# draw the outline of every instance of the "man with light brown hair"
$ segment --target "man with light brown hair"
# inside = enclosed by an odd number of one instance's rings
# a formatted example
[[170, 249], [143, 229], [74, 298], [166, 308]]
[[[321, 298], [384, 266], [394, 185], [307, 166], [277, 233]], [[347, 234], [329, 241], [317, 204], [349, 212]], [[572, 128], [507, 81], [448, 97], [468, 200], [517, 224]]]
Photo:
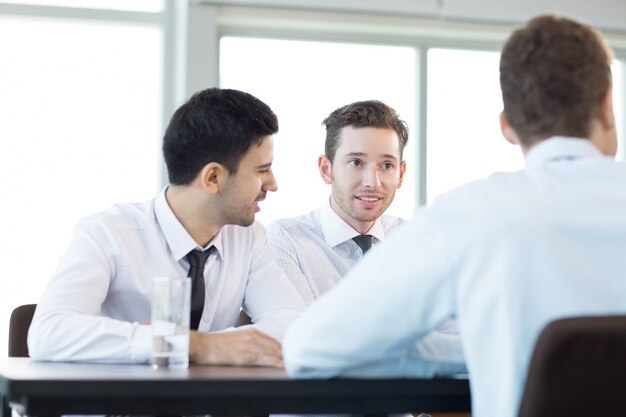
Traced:
[[[330, 188], [330, 196], [322, 207], [306, 214], [289, 219], [279, 219], [268, 226], [268, 239], [279, 265], [300, 292], [308, 305], [339, 282], [344, 275], [359, 261], [372, 246], [381, 242], [406, 220], [385, 213], [393, 201], [397, 190], [401, 187], [406, 169], [403, 153], [409, 138], [408, 126], [393, 108], [377, 100], [356, 101], [335, 109], [322, 122], [326, 129], [324, 153], [318, 157], [318, 165], [321, 178]], [[442, 325], [443, 334], [435, 333], [445, 340], [442, 346], [427, 343], [428, 351], [425, 355], [432, 359], [445, 359], [458, 364], [453, 367], [462, 371], [462, 352], [455, 336], [458, 332], [454, 320], [446, 320]]]
[[[322, 123], [326, 128], [324, 154], [318, 157], [318, 165], [321, 178], [330, 188], [330, 195], [321, 208], [293, 218], [277, 220], [268, 226], [268, 239], [277, 262], [309, 305], [340, 282], [345, 274], [364, 258], [369, 250], [387, 239], [405, 220], [385, 213], [394, 199], [396, 191], [401, 187], [406, 167], [403, 154], [409, 136], [408, 127], [393, 108], [377, 100], [351, 102], [332, 111]], [[465, 372], [465, 367], [457, 327], [453, 319], [446, 318], [437, 329], [425, 336], [417, 345], [416, 351], [421, 359], [422, 374], [430, 375], [440, 372]]]
[[330, 186], [330, 195], [321, 207], [309, 213], [288, 219], [280, 219], [268, 225], [268, 238], [279, 265], [300, 292], [307, 303], [311, 303], [336, 284], [364, 256], [364, 250], [358, 244], [359, 239], [369, 239], [369, 247], [385, 239], [386, 235], [404, 221], [398, 217], [383, 214], [394, 200], [396, 192], [401, 186], [406, 168], [403, 152], [408, 139], [408, 127], [393, 108], [378, 100], [356, 102], [337, 108], [322, 123], [326, 128], [324, 153], [317, 158], [321, 180]]

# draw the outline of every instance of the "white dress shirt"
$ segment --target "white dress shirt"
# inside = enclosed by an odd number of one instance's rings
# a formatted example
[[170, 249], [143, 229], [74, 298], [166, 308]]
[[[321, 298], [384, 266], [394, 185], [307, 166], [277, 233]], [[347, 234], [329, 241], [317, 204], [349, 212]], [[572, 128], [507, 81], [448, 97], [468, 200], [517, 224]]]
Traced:
[[[338, 283], [364, 256], [362, 249], [351, 239], [360, 234], [338, 216], [331, 207], [329, 198], [324, 206], [307, 214], [289, 219], [280, 219], [267, 226], [268, 240], [278, 264], [301, 294], [307, 304], [311, 304]], [[456, 373], [465, 371], [463, 354], [457, 327], [454, 319], [445, 319], [439, 327], [421, 340], [416, 348], [421, 358], [433, 363], [424, 364], [424, 372], [437, 373]], [[373, 236], [374, 246], [385, 239], [387, 235], [393, 234], [393, 229], [406, 221], [398, 217], [383, 215], [377, 219], [368, 233]], [[354, 321], [355, 326], [361, 325], [361, 321]]]
[[[361, 248], [351, 239], [359, 234], [335, 213], [328, 200], [324, 206], [307, 214], [292, 218], [275, 220], [266, 227], [269, 243], [279, 265], [302, 295], [308, 305], [339, 282], [344, 275], [364, 256]], [[386, 234], [404, 221], [397, 217], [384, 215], [378, 218], [368, 233], [373, 236], [374, 244], [385, 239]]]
[[530, 357], [538, 334], [549, 321], [566, 316], [608, 314], [626, 314], [625, 256], [626, 252], [626, 166], [600, 154], [588, 139], [555, 137], [535, 145], [527, 154], [525, 169], [512, 173], [500, 173], [456, 189], [439, 198], [432, 207], [419, 209], [412, 221], [402, 226], [384, 243], [374, 248], [334, 289], [311, 306], [286, 335], [283, 347], [287, 371], [296, 377], [327, 377], [335, 375], [420, 375], [421, 369], [414, 356], [414, 342], [447, 316], [455, 315], [458, 320], [470, 377], [473, 417], [516, 417]]
[[[135, 204], [119, 204], [79, 222], [69, 247], [38, 303], [28, 338], [30, 356], [37, 360], [116, 362], [140, 363], [149, 361], [151, 348], [151, 326], [141, 323], [150, 319], [150, 299], [152, 280], [155, 276], [186, 276], [189, 268], [185, 255], [198, 246], [177, 219], [165, 200], [165, 188], [155, 199]], [[225, 225], [208, 245], [216, 248], [207, 261], [204, 271], [206, 293], [204, 309], [198, 331], [209, 332], [229, 330], [235, 325], [241, 306], [248, 313], [257, 329], [280, 340], [285, 330], [304, 308], [304, 301], [275, 263], [262, 225], [255, 223], [249, 227]]]

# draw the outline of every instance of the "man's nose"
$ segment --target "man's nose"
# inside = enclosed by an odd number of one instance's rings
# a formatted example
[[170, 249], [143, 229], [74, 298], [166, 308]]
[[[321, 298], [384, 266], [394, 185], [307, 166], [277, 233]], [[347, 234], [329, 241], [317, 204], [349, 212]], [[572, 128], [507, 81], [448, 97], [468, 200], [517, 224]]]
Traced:
[[270, 172], [268, 180], [264, 183], [263, 190], [265, 191], [269, 191], [274, 192], [278, 190], [277, 182], [274, 176], [273, 172]]
[[371, 187], [377, 187], [381, 185], [379, 173], [377, 167], [373, 167], [364, 170], [362, 181], [363, 185]]

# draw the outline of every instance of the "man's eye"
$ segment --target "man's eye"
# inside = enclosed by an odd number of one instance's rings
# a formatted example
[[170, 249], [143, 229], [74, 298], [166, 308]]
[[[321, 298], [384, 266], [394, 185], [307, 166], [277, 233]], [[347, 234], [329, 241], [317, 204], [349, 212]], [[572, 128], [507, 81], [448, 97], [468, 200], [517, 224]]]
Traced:
[[363, 163], [359, 160], [350, 160], [349, 163], [349, 165], [356, 167], [363, 165], [361, 164]]
[[382, 166], [383, 168], [387, 170], [393, 168], [393, 164], [388, 162], [387, 163], [383, 163]]

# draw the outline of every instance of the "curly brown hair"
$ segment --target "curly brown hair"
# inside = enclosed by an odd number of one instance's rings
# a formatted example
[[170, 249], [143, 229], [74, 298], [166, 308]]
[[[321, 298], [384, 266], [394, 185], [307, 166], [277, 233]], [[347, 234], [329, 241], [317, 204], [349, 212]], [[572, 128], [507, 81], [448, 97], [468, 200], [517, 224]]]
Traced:
[[523, 145], [528, 146], [553, 135], [589, 137], [592, 121], [599, 113], [601, 102], [611, 87], [611, 52], [598, 32], [589, 26], [566, 18], [553, 15], [544, 15], [532, 19], [523, 27], [513, 32], [503, 48], [500, 63], [500, 78], [505, 116]]

